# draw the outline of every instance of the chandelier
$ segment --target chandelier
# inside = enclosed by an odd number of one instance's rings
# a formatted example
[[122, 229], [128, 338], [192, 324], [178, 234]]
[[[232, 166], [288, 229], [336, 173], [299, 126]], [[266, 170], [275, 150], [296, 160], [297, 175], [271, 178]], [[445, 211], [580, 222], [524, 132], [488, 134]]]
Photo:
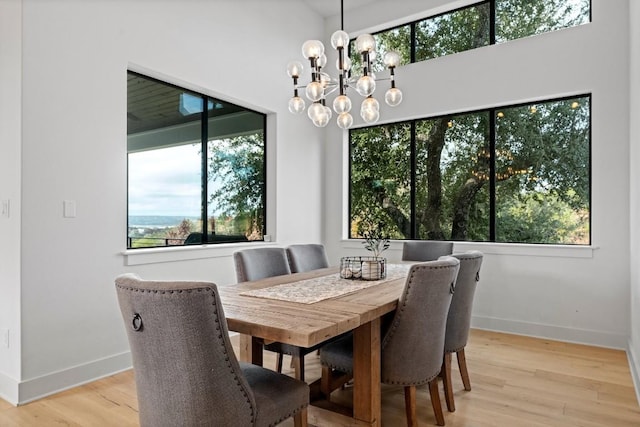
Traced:
[[337, 125], [343, 129], [351, 128], [354, 119], [351, 114], [352, 102], [347, 92], [353, 89], [364, 98], [360, 108], [360, 114], [365, 123], [372, 124], [378, 122], [380, 104], [373, 96], [377, 81], [390, 80], [390, 87], [385, 94], [385, 102], [392, 107], [399, 105], [402, 100], [402, 93], [395, 85], [395, 68], [400, 64], [400, 55], [392, 50], [385, 54], [383, 62], [389, 73], [389, 79], [377, 79], [372, 69], [371, 62], [376, 57], [376, 42], [371, 34], [363, 34], [358, 36], [355, 43], [357, 54], [361, 55], [361, 66], [360, 74], [351, 69], [352, 62], [345, 50], [349, 45], [349, 36], [344, 30], [344, 21], [343, 0], [341, 0], [341, 30], [335, 31], [331, 37], [331, 45], [337, 52], [338, 57], [336, 63], [337, 77], [333, 77], [323, 70], [327, 63], [324, 45], [320, 40], [306, 40], [302, 46], [302, 55], [310, 64], [310, 81], [304, 86], [300, 86], [298, 81], [303, 71], [303, 64], [298, 61], [291, 61], [287, 66], [287, 72], [293, 81], [293, 96], [289, 101], [288, 106], [290, 113], [299, 114], [305, 110], [306, 104], [304, 99], [299, 96], [299, 89], [304, 88], [305, 95], [311, 103], [306, 113], [316, 127], [325, 127], [333, 117], [332, 109], [327, 106], [327, 96], [338, 90], [338, 94], [332, 102], [333, 110], [337, 115]]

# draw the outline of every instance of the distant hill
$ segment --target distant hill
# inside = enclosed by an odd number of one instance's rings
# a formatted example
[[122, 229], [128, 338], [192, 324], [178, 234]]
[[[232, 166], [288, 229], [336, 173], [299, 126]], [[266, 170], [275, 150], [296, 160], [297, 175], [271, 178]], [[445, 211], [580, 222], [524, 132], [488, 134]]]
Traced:
[[146, 216], [130, 215], [128, 218], [128, 226], [134, 228], [140, 228], [161, 227], [163, 228], [177, 226], [180, 222], [186, 218], [192, 221], [198, 221], [201, 217], [183, 216]]

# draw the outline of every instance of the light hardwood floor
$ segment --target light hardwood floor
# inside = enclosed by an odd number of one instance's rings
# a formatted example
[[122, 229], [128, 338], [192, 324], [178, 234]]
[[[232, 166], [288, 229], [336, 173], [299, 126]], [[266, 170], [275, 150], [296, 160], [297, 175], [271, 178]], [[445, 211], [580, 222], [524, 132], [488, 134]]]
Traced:
[[[464, 391], [455, 362], [453, 376], [456, 412], [447, 413], [441, 388], [446, 425], [451, 427], [574, 426], [591, 427], [640, 426], [640, 410], [633, 387], [625, 352], [619, 351], [477, 330], [473, 330], [466, 353], [473, 391]], [[0, 399], [0, 426], [138, 426], [138, 420], [134, 378], [131, 370], [18, 407], [14, 407]], [[403, 388], [383, 386], [383, 426], [405, 426]], [[435, 421], [429, 400], [428, 390], [422, 386], [418, 391], [418, 420], [420, 426], [433, 426]], [[321, 426], [337, 426], [352, 425], [326, 411], [310, 408], [310, 425]], [[311, 353], [307, 358], [307, 380], [311, 382], [320, 376], [319, 358]], [[332, 394], [332, 400], [348, 404], [351, 390], [347, 389]], [[265, 353], [265, 365], [272, 368], [275, 363], [273, 353]], [[287, 421], [281, 426], [292, 426], [293, 422]]]

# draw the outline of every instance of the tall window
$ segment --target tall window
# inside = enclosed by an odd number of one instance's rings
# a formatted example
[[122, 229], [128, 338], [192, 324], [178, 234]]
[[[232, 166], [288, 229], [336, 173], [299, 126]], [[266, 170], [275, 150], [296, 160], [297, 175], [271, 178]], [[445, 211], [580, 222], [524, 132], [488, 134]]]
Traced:
[[350, 130], [350, 237], [358, 238], [374, 230], [395, 239], [422, 239], [590, 245], [590, 95], [574, 97], [359, 129]]
[[147, 77], [133, 72], [128, 72], [128, 217], [127, 248], [134, 248], [262, 240], [265, 232], [265, 147], [266, 115], [236, 105]]
[[[384, 70], [383, 59], [386, 51], [395, 50], [401, 55], [401, 65], [418, 62], [485, 46], [583, 24], [590, 22], [590, 0], [486, 0], [474, 4], [372, 34], [376, 40], [377, 52], [372, 64], [373, 70], [379, 72]], [[361, 57], [355, 53], [355, 39], [350, 46], [350, 56], [353, 63], [352, 70], [361, 70]]]

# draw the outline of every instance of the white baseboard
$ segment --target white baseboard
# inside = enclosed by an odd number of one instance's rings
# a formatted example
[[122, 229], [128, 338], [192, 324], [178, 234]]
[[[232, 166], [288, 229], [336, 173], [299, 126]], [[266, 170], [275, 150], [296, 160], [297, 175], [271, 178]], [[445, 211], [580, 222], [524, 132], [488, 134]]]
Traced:
[[14, 405], [17, 405], [19, 400], [19, 382], [1, 373], [0, 374], [0, 398]]
[[510, 333], [548, 339], [596, 346], [623, 350], [627, 350], [628, 346], [628, 335], [581, 329], [534, 323], [525, 322], [514, 320], [496, 318], [480, 316], [472, 316], [471, 327], [478, 329], [482, 329], [500, 332]]
[[627, 347], [627, 355], [631, 374], [636, 394], [637, 401], [640, 403], [640, 361], [634, 351], [630, 340]]
[[[32, 379], [24, 381], [19, 384], [19, 390], [17, 402], [18, 406], [61, 391], [65, 390], [109, 376], [130, 369], [132, 366], [131, 355], [130, 351], [112, 356]], [[15, 404], [15, 400], [10, 402]]]

